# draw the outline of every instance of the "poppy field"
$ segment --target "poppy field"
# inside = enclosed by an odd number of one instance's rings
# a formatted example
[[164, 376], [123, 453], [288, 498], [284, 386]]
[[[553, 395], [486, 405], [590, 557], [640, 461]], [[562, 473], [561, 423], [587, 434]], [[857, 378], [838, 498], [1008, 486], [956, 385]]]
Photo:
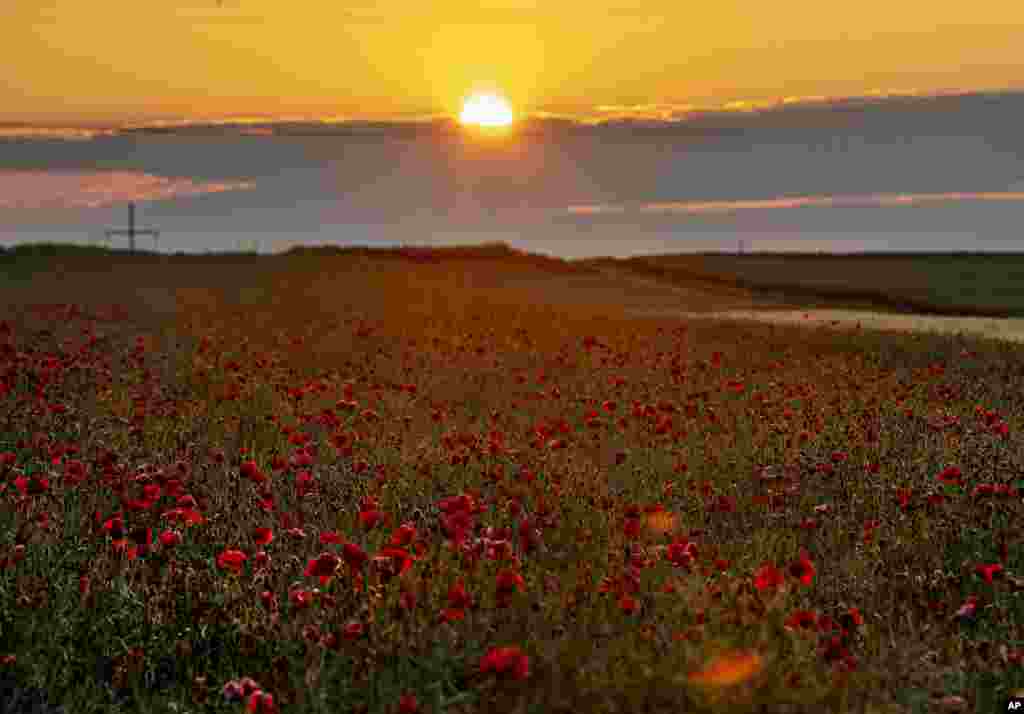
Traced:
[[[70, 258], [62, 271], [88, 273], [73, 296], [21, 280], [17, 302], [0, 303], [0, 712], [612, 713], [993, 711], [1024, 683], [1024, 352], [1019, 344], [972, 337], [637, 316], [617, 288], [564, 261], [510, 251], [468, 248], [284, 255], [219, 263], [200, 285], [195, 258], [165, 257], [159, 265], [167, 293], [133, 291], [145, 268], [128, 260], [102, 273]], [[738, 293], [722, 289], [721, 304], [735, 305]]]

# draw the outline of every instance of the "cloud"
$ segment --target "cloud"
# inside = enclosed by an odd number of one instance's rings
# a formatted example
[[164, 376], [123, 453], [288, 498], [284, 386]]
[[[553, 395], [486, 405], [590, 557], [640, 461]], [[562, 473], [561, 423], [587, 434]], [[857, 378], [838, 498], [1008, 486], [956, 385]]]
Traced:
[[96, 208], [129, 201], [149, 201], [256, 188], [252, 181], [221, 182], [211, 181], [199, 182], [186, 178], [170, 178], [132, 171], [90, 172], [17, 171], [0, 171], [0, 209], [79, 208]]
[[617, 119], [649, 119], [667, 121], [682, 119], [698, 109], [696, 105], [688, 103], [645, 103], [630, 105], [599, 105], [594, 108], [596, 116], [589, 120], [593, 122], [598, 122]]
[[1024, 192], [1009, 191], [1005, 192], [960, 192], [929, 194], [880, 194], [785, 197], [751, 200], [673, 202], [646, 203], [633, 208], [612, 204], [591, 204], [571, 205], [566, 208], [566, 214], [579, 216], [632, 213], [655, 214], [716, 214], [755, 209], [788, 209], [806, 207], [875, 207], [912, 206], [927, 203], [943, 203], [967, 201], [1024, 202]]
[[0, 140], [6, 139], [19, 140], [54, 140], [77, 141], [87, 141], [97, 137], [113, 135], [116, 130], [108, 129], [95, 129], [71, 127], [62, 128], [60, 127], [0, 126]]
[[[716, 115], [747, 115], [765, 111], [819, 107], [874, 104], [881, 105], [891, 100], [920, 97], [921, 93], [915, 89], [890, 89], [884, 90], [875, 88], [861, 95], [838, 96], [818, 95], [792, 95], [779, 98], [759, 99], [737, 98], [717, 104], [710, 103], [698, 104], [683, 102], [670, 102], [627, 104], [603, 104], [594, 106], [591, 111], [592, 116], [584, 121], [595, 123], [625, 119], [670, 122], [681, 122]], [[940, 97], [970, 94], [970, 90], [940, 90], [928, 93], [928, 97]]]
[[[550, 106], [523, 111], [523, 123], [546, 122], [572, 128], [634, 123], [660, 129], [716, 129], [732, 130], [738, 128], [806, 127], [808, 122], [822, 122], [821, 126], [835, 125], [834, 119], [845, 115], [830, 109], [878, 107], [878, 116], [898, 119], [908, 111], [929, 110], [935, 101], [933, 117], [949, 116], [949, 111], [987, 111], [993, 93], [1013, 102], [1024, 99], [1020, 90], [942, 90], [922, 94], [913, 89], [873, 89], [864, 94], [844, 96], [792, 95], [769, 99], [735, 99], [719, 104], [702, 104], [670, 100], [629, 104], [600, 104], [568, 110]], [[0, 126], [0, 139], [87, 140], [97, 136], [152, 129], [168, 132], [206, 131], [215, 126], [220, 134], [231, 132], [268, 134], [272, 127], [275, 133], [305, 132], [338, 133], [405, 131], [412, 125], [444, 124], [454, 118], [442, 113], [412, 113], [374, 118], [311, 113], [302, 115], [202, 117], [144, 120], [105, 127], [35, 127], [10, 123]]]

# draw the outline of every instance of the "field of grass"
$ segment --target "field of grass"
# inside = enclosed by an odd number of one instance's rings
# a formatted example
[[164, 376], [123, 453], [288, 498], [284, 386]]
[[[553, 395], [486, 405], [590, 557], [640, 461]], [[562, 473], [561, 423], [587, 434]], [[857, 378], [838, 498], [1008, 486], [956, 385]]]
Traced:
[[[993, 340], [627, 315], [616, 284], [603, 297], [587, 267], [493, 247], [431, 251], [306, 250], [274, 257], [65, 258], [62, 280], [75, 287], [70, 299], [54, 282], [30, 281], [0, 304], [0, 711], [128, 712], [626, 712], [991, 712], [1024, 683], [1024, 348]], [[586, 279], [589, 298], [572, 301], [568, 284]], [[136, 292], [162, 275], [161, 294]]]
[[782, 295], [792, 299], [814, 300], [866, 307], [876, 310], [908, 312], [923, 314], [954, 314], [984, 316], [1024, 316], [1024, 252], [1000, 254], [954, 254], [886, 253], [839, 255], [750, 253], [742, 255], [704, 254], [649, 256], [613, 261], [602, 259], [581, 261], [582, 265], [612, 264], [672, 281], [710, 281]]

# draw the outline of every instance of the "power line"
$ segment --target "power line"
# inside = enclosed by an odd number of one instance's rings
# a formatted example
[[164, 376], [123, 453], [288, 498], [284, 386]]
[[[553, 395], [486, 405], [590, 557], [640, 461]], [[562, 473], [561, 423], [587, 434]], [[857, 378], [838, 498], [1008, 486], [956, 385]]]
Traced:
[[135, 226], [135, 205], [133, 202], [129, 204], [129, 227], [126, 229], [109, 229], [105, 231], [108, 238], [115, 236], [128, 236], [130, 240], [130, 252], [135, 253], [135, 237], [138, 235], [148, 235], [154, 238], [154, 247], [156, 247], [159, 236], [159, 230], [151, 229], [137, 229]]

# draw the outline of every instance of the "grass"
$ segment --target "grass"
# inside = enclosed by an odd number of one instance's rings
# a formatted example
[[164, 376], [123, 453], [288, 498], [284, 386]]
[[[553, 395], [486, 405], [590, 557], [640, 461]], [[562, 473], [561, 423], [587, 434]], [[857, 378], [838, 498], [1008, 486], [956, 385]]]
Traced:
[[748, 254], [701, 254], [635, 257], [625, 260], [594, 259], [581, 262], [586, 265], [616, 265], [671, 281], [711, 281], [799, 299], [868, 307], [873, 310], [971, 316], [1024, 316], [1024, 253], [866, 253], [845, 255], [777, 254], [759, 252]]
[[1024, 555], [1022, 551], [1024, 372], [1020, 345], [980, 339], [626, 317], [607, 306], [558, 304], [557, 294], [505, 286], [504, 276], [584, 268], [493, 246], [481, 250], [319, 252], [268, 257], [256, 273], [233, 257], [217, 270], [223, 286], [178, 294], [177, 311], [160, 319], [126, 299], [127, 314], [108, 311], [96, 296], [3, 316], [0, 347], [0, 672], [11, 694], [72, 712], [154, 711], [439, 712], [931, 711], [940, 705], [989, 712], [1024, 683]]

